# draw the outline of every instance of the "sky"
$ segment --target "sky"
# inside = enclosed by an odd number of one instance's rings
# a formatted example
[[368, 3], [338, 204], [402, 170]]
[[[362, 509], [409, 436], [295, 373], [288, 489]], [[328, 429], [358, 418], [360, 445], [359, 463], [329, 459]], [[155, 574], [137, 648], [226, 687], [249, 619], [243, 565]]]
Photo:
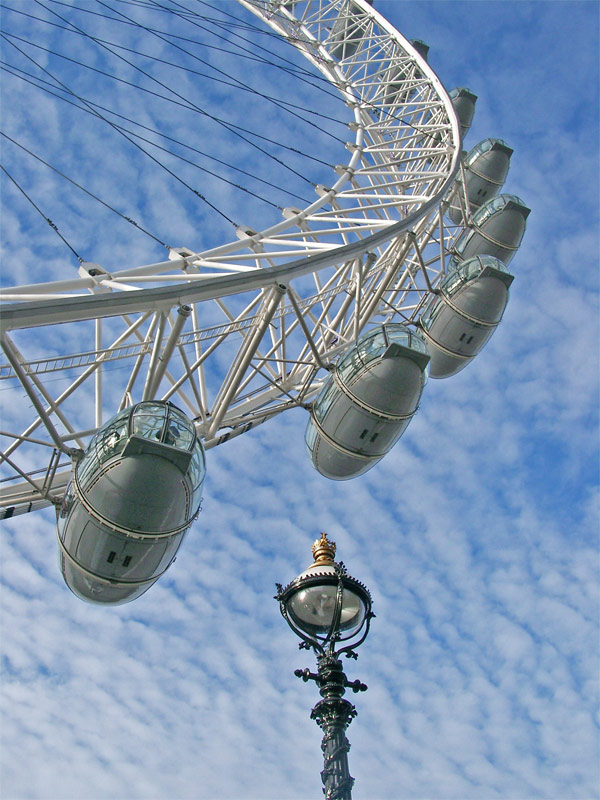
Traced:
[[[150, 591], [132, 604], [106, 609], [82, 603], [66, 589], [58, 569], [53, 512], [47, 510], [1, 522], [2, 702], [0, 795], [7, 800], [300, 800], [321, 796], [321, 732], [309, 715], [318, 695], [314, 685], [294, 678], [294, 668], [314, 667], [314, 656], [299, 649], [274, 600], [275, 582], [287, 583], [311, 563], [310, 546], [323, 530], [338, 544], [337, 557], [371, 590], [376, 618], [356, 660], [347, 662], [347, 676], [365, 681], [369, 691], [349, 697], [359, 712], [348, 731], [354, 800], [593, 800], [599, 796], [598, 639], [598, 4], [591, 2], [404, 2], [376, 0], [375, 6], [404, 36], [429, 43], [429, 62], [448, 89], [466, 85], [479, 97], [466, 148], [494, 135], [515, 149], [505, 190], [522, 198], [531, 210], [524, 242], [511, 265], [515, 278], [504, 320], [485, 350], [461, 374], [427, 384], [418, 413], [396, 447], [372, 470], [354, 481], [332, 483], [314, 471], [304, 450], [305, 411], [293, 410], [209, 452], [202, 510], [171, 569]], [[231, 236], [231, 225], [204, 206], [190, 210], [189, 191], [160, 172], [138, 171], [136, 157], [77, 117], [67, 129], [58, 100], [26, 90], [6, 73], [2, 76], [3, 130], [99, 193], [117, 200], [163, 241], [205, 246]], [[133, 256], [137, 265], [157, 259], [157, 245], [4, 143], [3, 162], [84, 258], [109, 265]], [[78, 262], [9, 181], [2, 186], [2, 281], [5, 285], [69, 277]], [[205, 175], [201, 186], [217, 206], [256, 227], [270, 216], [270, 208]], [[338, 145], [273, 111], [239, 100], [244, 121], [317, 141], [333, 159]], [[197, 138], [226, 156], [239, 145], [241, 163], [251, 161], [242, 146], [203, 128]], [[245, 62], [238, 73], [249, 80], [264, 69], [269, 87], [288, 90], [280, 74]], [[1, 24], [19, 35], [41, 29], [4, 11]], [[221, 88], [207, 81], [205, 102], [225, 111]], [[22, 397], [4, 391], [2, 417], [7, 420]], [[6, 0], [7, 6], [47, 15], [37, 2]], [[288, 79], [303, 103], [313, 97], [308, 87]], [[2, 58], [16, 64], [15, 48], [5, 43]], [[173, 129], [196, 124], [171, 113]], [[277, 176], [280, 186], [303, 192], [301, 185]], [[128, 96], [117, 90], [116, 106], [125, 110]]]

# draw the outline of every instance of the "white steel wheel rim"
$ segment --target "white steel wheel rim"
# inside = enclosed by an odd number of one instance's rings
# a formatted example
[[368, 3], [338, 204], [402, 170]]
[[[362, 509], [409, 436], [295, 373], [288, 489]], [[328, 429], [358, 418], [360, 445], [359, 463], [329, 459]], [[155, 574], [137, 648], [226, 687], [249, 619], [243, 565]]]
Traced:
[[[238, 1], [295, 44], [344, 96], [352, 109], [355, 138], [348, 163], [336, 170], [336, 181], [305, 208], [287, 210], [282, 221], [250, 236], [241, 230], [234, 241], [201, 253], [179, 248], [172, 250], [169, 261], [92, 276], [82, 269], [82, 278], [5, 290], [1, 321], [3, 345], [10, 364], [0, 366], [0, 378], [18, 377], [25, 388], [38, 393], [41, 374], [63, 368], [57, 355], [33, 362], [22, 356], [11, 341], [11, 330], [95, 319], [96, 345], [75, 355], [96, 385], [96, 419], [83, 430], [75, 424], [61, 434], [64, 420], [58, 419], [56, 398], [41, 397], [48, 416], [26, 434], [19, 432], [5, 450], [14, 466], [13, 452], [24, 446], [31, 449], [36, 427], [50, 429], [49, 443], [64, 453], [93, 433], [102, 422], [102, 366], [114, 359], [138, 356], [146, 347], [149, 362], [143, 397], [176, 398], [182, 386], [195, 379], [192, 368], [177, 387], [177, 377], [166, 392], [159, 392], [172, 353], [193, 341], [194, 335], [177, 328], [176, 307], [220, 300], [225, 297], [256, 292], [251, 312], [210, 333], [194, 324], [196, 341], [242, 333], [242, 344], [211, 405], [196, 388], [191, 402], [180, 403], [194, 421], [208, 448], [292, 406], [308, 402], [323, 382], [318, 370], [352, 342], [370, 320], [399, 306], [408, 285], [416, 285], [416, 262], [436, 226], [439, 207], [458, 169], [461, 152], [459, 127], [451, 102], [437, 77], [411, 45], [364, 0], [301, 0], [291, 3]], [[57, 458], [49, 465], [44, 483], [37, 480], [0, 491], [2, 505], [59, 500], [69, 472], [56, 469]], [[103, 318], [137, 314], [156, 320], [154, 333], [140, 342], [103, 342], [101, 332]], [[255, 375], [285, 349], [285, 361], [295, 365], [247, 399], [248, 371]], [[334, 276], [310, 294], [296, 289], [292, 282], [331, 269]], [[272, 348], [267, 359], [256, 358], [267, 330], [275, 322], [281, 325], [281, 346]], [[407, 319], [422, 309], [430, 287], [421, 287], [420, 299], [406, 310]], [[345, 42], [339, 31], [350, 38], [349, 54], [341, 63], [331, 53]], [[332, 303], [342, 295], [354, 297], [333, 319]], [[416, 255], [407, 266], [406, 259], [412, 246]], [[145, 280], [159, 285], [143, 289]], [[303, 340], [291, 350], [292, 338]]]

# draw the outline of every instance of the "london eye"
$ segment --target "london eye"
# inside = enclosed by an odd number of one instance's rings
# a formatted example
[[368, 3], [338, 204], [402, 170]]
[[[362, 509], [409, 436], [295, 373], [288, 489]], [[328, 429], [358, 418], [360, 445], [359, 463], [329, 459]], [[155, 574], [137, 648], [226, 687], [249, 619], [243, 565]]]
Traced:
[[[593, 713], [597, 508], [593, 499], [596, 465], [594, 240], [597, 119], [589, 96], [598, 81], [586, 42], [597, 44], [597, 10], [586, 4], [331, 2], [205, 3], [200, 0], [2, 1], [2, 198], [0, 495], [3, 629], [2, 790], [15, 797], [288, 798], [321, 794], [318, 770], [338, 748], [332, 737], [322, 765], [306, 699], [344, 677], [297, 655], [283, 615], [301, 643], [328, 651], [337, 634], [327, 616], [348, 593], [339, 621], [346, 653], [370, 631], [357, 666], [348, 663], [347, 695], [370, 686], [350, 735], [357, 790], [369, 797], [591, 796], [597, 784]], [[352, 574], [344, 572], [323, 535], [309, 567], [310, 543], [325, 529]], [[555, 69], [557, 32], [572, 67]], [[573, 92], [574, 74], [587, 81]]]
[[[332, 478], [351, 478], [377, 462], [393, 445], [415, 412], [431, 356], [433, 377], [454, 374], [474, 357], [501, 319], [512, 278], [505, 267], [520, 244], [529, 210], [520, 199], [497, 194], [505, 180], [511, 151], [501, 140], [487, 140], [462, 159], [462, 135], [469, 129], [476, 98], [467, 88], [448, 94], [427, 63], [427, 46], [406, 41], [368, 2], [243, 3], [311, 64], [345, 113], [345, 160], [312, 187], [313, 198], [285, 206], [273, 203], [281, 219], [264, 227], [238, 223], [213, 206], [234, 227], [234, 239], [202, 250], [193, 240], [167, 247], [168, 257], [151, 264], [118, 266], [86, 260], [71, 247], [79, 262], [76, 277], [4, 288], [2, 318], [3, 380], [23, 388], [31, 404], [31, 421], [22, 429], [5, 431], [2, 458], [12, 474], [0, 491], [5, 517], [52, 504], [60, 508], [72, 474], [91, 438], [96, 451], [116, 427], [112, 420], [140, 402], [163, 421], [165, 404], [175, 404], [193, 424], [196, 437], [206, 451], [294, 407], [308, 410], [307, 445], [317, 469]], [[68, 85], [29, 54], [38, 45], [8, 32], [6, 41], [38, 75], [14, 67], [11, 74], [41, 91], [52, 84], [54, 93], [148, 153], [136, 135]], [[184, 96], [123, 55], [118, 45], [91, 35], [79, 24], [65, 19], [68, 32], [127, 64], [143, 82], [168, 89], [168, 100]], [[162, 33], [117, 11], [108, 18], [116, 28], [135, 24], [147, 35], [173, 46], [172, 31]], [[126, 436], [118, 447], [103, 445], [96, 466], [121, 457]], [[7, 145], [54, 168], [6, 133]], [[131, 554], [122, 554], [132, 585], [137, 585]], [[5, 169], [6, 176], [40, 212], [34, 200]], [[109, 521], [96, 509], [99, 519], [123, 532], [122, 519]], [[197, 505], [183, 513], [188, 527], [197, 512]], [[251, 136], [219, 120], [227, 129], [247, 140]], [[115, 550], [107, 545], [107, 563], [113, 565]], [[145, 534], [153, 538], [163, 528], [150, 526]], [[65, 342], [77, 342], [78, 348], [65, 352]], [[138, 494], [129, 483], [122, 496]], [[49, 217], [44, 218], [70, 247]], [[115, 577], [112, 566], [102, 580]], [[395, 378], [385, 370], [394, 363]]]

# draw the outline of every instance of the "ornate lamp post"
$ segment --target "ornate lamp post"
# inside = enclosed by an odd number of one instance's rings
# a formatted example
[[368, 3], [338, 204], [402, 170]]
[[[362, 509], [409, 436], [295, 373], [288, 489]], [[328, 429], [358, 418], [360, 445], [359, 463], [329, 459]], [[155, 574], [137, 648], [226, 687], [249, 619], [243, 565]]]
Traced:
[[328, 541], [326, 533], [322, 533], [321, 538], [314, 543], [312, 548], [314, 563], [284, 588], [277, 584], [281, 613], [292, 629], [302, 640], [299, 647], [303, 649], [313, 649], [317, 656], [317, 673], [298, 669], [294, 673], [305, 681], [314, 680], [319, 688], [321, 699], [312, 709], [311, 716], [323, 730], [322, 748], [324, 759], [324, 768], [321, 773], [324, 794], [327, 800], [350, 800], [354, 779], [349, 775], [347, 754], [350, 747], [345, 734], [347, 727], [357, 713], [353, 704], [343, 698], [346, 688], [351, 688], [354, 692], [365, 691], [368, 687], [358, 680], [348, 682], [339, 657], [343, 653], [347, 657], [358, 658], [354, 648], [361, 644], [367, 636], [373, 614], [371, 610], [372, 602], [368, 588], [348, 574], [342, 562], [334, 563], [335, 543]]

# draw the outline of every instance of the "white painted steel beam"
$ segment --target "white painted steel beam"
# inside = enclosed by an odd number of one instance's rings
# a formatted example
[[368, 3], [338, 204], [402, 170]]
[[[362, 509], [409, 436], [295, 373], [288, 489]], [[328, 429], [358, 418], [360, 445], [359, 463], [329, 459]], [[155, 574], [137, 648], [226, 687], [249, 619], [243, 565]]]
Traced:
[[[313, 396], [321, 388], [320, 369], [354, 339], [372, 319], [388, 314], [392, 297], [413, 316], [444, 268], [444, 244], [430, 266], [424, 251], [438, 225], [438, 207], [454, 179], [460, 158], [460, 133], [452, 105], [438, 77], [412, 47], [366, 0], [300, 0], [287, 4], [269, 0], [239, 0], [282, 36], [290, 40], [341, 94], [347, 105], [352, 142], [347, 143], [347, 162], [336, 167], [329, 186], [318, 186], [316, 199], [304, 208], [287, 208], [278, 223], [204, 251], [173, 247], [169, 260], [143, 266], [124, 266], [93, 277], [83, 269], [81, 278], [6, 289], [1, 310], [0, 331], [6, 332], [94, 320], [97, 338], [72, 357], [49, 353], [47, 358], [16, 359], [21, 372], [33, 371], [46, 400], [45, 415], [59, 414], [69, 434], [62, 436], [48, 428], [51, 446], [90, 435], [101, 422], [102, 390], [100, 366], [114, 359], [130, 366], [119, 389], [122, 407], [140, 398], [138, 379], [146, 354], [151, 353], [143, 397], [155, 396], [163, 378], [172, 384], [164, 398], [178, 394], [197, 417], [197, 425], [209, 448]], [[69, 420], [66, 402], [96, 372], [96, 411], [84, 430]], [[179, 305], [192, 305], [193, 332], [172, 331], [166, 336], [159, 324]], [[42, 378], [46, 371], [66, 371], [71, 385], [55, 399]], [[29, 435], [41, 425], [38, 417], [4, 452], [15, 460], [20, 448], [37, 447]], [[218, 380], [214, 374], [233, 335], [242, 335], [242, 346]], [[103, 321], [121, 315], [129, 329], [109, 347], [103, 344], [111, 323]], [[429, 285], [419, 287], [416, 282], [422, 253]], [[51, 463], [45, 482], [64, 487], [62, 471], [54, 475]], [[16, 488], [0, 495], [0, 501], [31, 496]], [[21, 376], [12, 364], [0, 369], [0, 378]], [[406, 234], [413, 232], [419, 247], [414, 260]], [[215, 323], [215, 308], [225, 316], [223, 324]], [[280, 301], [285, 288], [290, 288], [290, 303]], [[190, 399], [182, 392], [189, 381], [193, 385]], [[407, 301], [409, 291], [416, 291], [419, 299]], [[271, 299], [257, 315], [255, 305]], [[344, 19], [350, 40], [343, 42]], [[143, 315], [131, 325], [131, 315]], [[314, 288], [306, 290], [310, 275]]]

